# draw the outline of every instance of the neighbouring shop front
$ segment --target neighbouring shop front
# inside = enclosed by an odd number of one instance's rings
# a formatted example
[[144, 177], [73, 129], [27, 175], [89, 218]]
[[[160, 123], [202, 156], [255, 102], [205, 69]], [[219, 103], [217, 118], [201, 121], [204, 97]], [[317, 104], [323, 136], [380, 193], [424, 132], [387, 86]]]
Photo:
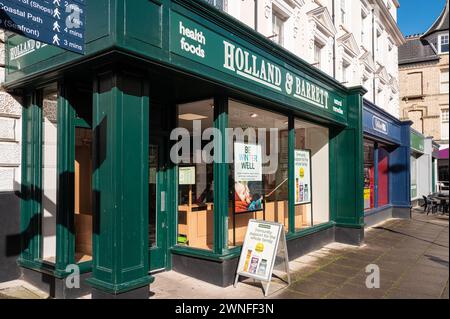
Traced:
[[432, 138], [428, 138], [426, 142], [428, 148], [431, 155], [431, 187], [431, 193], [437, 193], [439, 190], [439, 185], [438, 166], [439, 154], [440, 146], [439, 144], [432, 140]]
[[410, 192], [409, 188], [410, 182], [409, 164], [410, 156], [410, 128], [412, 123], [408, 121], [400, 121], [383, 110], [364, 99], [363, 121], [364, 125], [364, 209], [366, 226], [374, 225], [388, 218], [410, 218], [411, 214]]
[[411, 141], [411, 171], [410, 169], [411, 177], [411, 202], [413, 207], [419, 205], [424, 196], [430, 195], [432, 191], [431, 162], [432, 157], [431, 142], [431, 138], [428, 144], [426, 143], [427, 139], [421, 134], [413, 129], [411, 129], [410, 137]]
[[62, 285], [72, 265], [78, 265], [83, 275], [83, 290], [92, 291], [94, 297], [148, 297], [148, 286], [154, 279], [150, 272], [171, 269], [222, 286], [232, 285], [248, 220], [257, 218], [282, 223], [286, 228], [290, 259], [334, 241], [358, 245], [364, 238], [362, 100], [365, 91], [360, 87], [348, 89], [270, 41], [199, 0], [144, 0], [122, 1], [95, 0], [87, 2], [87, 53], [82, 56], [40, 44], [16, 35], [7, 37], [7, 88], [24, 97], [23, 125], [21, 234], [23, 244], [19, 264], [23, 267], [25, 279], [50, 290], [58, 297], [67, 298], [77, 293]]

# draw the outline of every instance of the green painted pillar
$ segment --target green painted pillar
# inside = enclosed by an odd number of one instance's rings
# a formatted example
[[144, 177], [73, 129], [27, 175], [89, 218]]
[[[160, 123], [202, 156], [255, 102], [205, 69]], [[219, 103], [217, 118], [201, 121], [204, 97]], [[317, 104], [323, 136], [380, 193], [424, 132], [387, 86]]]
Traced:
[[[349, 90], [348, 105], [348, 126], [344, 128], [336, 128], [331, 131], [332, 147], [330, 154], [330, 164], [333, 168], [333, 172], [331, 190], [334, 195], [333, 204], [334, 210], [332, 214], [336, 227], [335, 238], [337, 242], [358, 245], [364, 240], [364, 202], [363, 193], [364, 187], [363, 183], [364, 165], [363, 134], [363, 96], [366, 92], [364, 88], [360, 87], [356, 87]], [[339, 157], [334, 155], [339, 153]]]
[[40, 262], [41, 238], [41, 207], [40, 203], [41, 185], [41, 176], [40, 172], [41, 162], [41, 142], [42, 130], [41, 126], [42, 118], [42, 114], [41, 109], [38, 104], [40, 97], [40, 92], [35, 92], [31, 94], [24, 95], [24, 102], [22, 113], [22, 165], [21, 170], [22, 174], [21, 193], [21, 220], [20, 224], [21, 240], [21, 253], [18, 259], [19, 265], [26, 267], [33, 267], [35, 262]]
[[228, 124], [228, 96], [216, 96], [214, 100], [214, 125], [222, 134], [222, 140], [220, 141], [214, 140], [214, 146], [219, 152], [215, 153], [214, 164], [214, 253], [219, 254], [224, 254], [228, 248], [228, 227], [229, 205], [229, 165], [226, 161], [228, 146], [226, 131]]
[[118, 66], [98, 74], [94, 84], [93, 119], [94, 140], [93, 189], [94, 205], [93, 250], [92, 277], [88, 281], [93, 288], [92, 298], [148, 298], [149, 286], [153, 278], [149, 276], [148, 245], [148, 181], [149, 87], [145, 76], [127, 71]]
[[74, 207], [74, 193], [73, 189], [74, 181], [75, 141], [75, 131], [73, 123], [75, 116], [75, 112], [69, 98], [71, 90], [72, 83], [60, 82], [58, 86], [58, 149], [58, 195], [56, 237], [56, 254], [55, 275], [61, 278], [67, 276], [66, 269], [67, 265], [75, 264]]

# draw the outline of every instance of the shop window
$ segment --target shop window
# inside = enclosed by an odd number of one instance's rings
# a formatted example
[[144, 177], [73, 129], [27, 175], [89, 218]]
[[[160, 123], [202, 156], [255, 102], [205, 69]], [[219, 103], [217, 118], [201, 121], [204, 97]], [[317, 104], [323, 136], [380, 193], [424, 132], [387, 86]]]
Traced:
[[75, 258], [76, 262], [81, 262], [90, 261], [92, 258], [92, 192], [92, 129], [76, 127], [75, 131], [75, 203], [74, 207], [75, 213]]
[[209, 250], [213, 248], [214, 210], [214, 187], [213, 164], [205, 161], [201, 154], [201, 150], [211, 141], [202, 141], [202, 136], [206, 129], [214, 127], [214, 104], [213, 100], [205, 100], [196, 102], [178, 105], [178, 128], [182, 130], [189, 138], [189, 148], [188, 152], [180, 148], [178, 153], [180, 162], [178, 168], [178, 244], [190, 247]]
[[410, 170], [411, 178], [411, 199], [415, 199], [418, 195], [417, 182], [417, 168], [418, 162], [416, 156], [412, 155], [411, 154], [410, 166], [411, 166]]
[[157, 140], [152, 141], [152, 136], [149, 138], [151, 139], [149, 147], [149, 210], [149, 243], [152, 248], [157, 246], [157, 208], [157, 181], [158, 159], [158, 147]]
[[381, 147], [378, 150], [378, 204], [378, 208], [389, 204], [389, 153], [385, 148]]
[[375, 147], [373, 142], [366, 140], [364, 142], [364, 210], [369, 210], [375, 208], [375, 180], [374, 176], [375, 174], [374, 157], [374, 153]]
[[56, 252], [56, 222], [57, 200], [57, 132], [58, 128], [57, 113], [57, 99], [58, 97], [56, 84], [43, 90], [42, 111], [42, 191], [41, 195], [42, 237], [42, 245], [41, 258], [46, 261], [51, 262], [55, 262]]
[[[229, 139], [230, 143], [228, 151], [233, 162], [230, 166], [230, 174], [229, 235], [229, 246], [237, 246], [243, 243], [249, 220], [256, 219], [277, 222], [283, 224], [288, 231], [288, 118], [282, 115], [246, 105], [235, 101], [229, 101], [229, 127], [235, 133]], [[240, 130], [243, 134], [239, 135]]]
[[294, 181], [295, 189], [294, 193], [295, 211], [295, 230], [299, 230], [324, 223], [329, 222], [329, 134], [328, 129], [305, 121], [295, 120], [295, 138], [294, 161]]

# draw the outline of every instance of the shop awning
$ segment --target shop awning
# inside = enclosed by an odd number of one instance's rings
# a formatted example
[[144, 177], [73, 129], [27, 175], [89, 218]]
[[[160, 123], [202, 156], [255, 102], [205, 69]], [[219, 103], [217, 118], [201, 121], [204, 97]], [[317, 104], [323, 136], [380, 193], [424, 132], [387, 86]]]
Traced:
[[441, 150], [439, 152], [439, 159], [449, 159], [449, 148]]

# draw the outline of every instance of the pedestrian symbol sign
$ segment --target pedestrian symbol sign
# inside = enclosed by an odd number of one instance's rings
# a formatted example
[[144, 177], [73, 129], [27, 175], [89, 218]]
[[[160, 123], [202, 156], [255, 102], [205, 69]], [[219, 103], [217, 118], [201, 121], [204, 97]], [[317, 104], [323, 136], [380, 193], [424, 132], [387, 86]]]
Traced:
[[84, 53], [85, 49], [85, 3], [87, 0], [3, 0], [0, 4], [0, 28], [11, 31], [26, 37], [32, 39], [78, 53]]

